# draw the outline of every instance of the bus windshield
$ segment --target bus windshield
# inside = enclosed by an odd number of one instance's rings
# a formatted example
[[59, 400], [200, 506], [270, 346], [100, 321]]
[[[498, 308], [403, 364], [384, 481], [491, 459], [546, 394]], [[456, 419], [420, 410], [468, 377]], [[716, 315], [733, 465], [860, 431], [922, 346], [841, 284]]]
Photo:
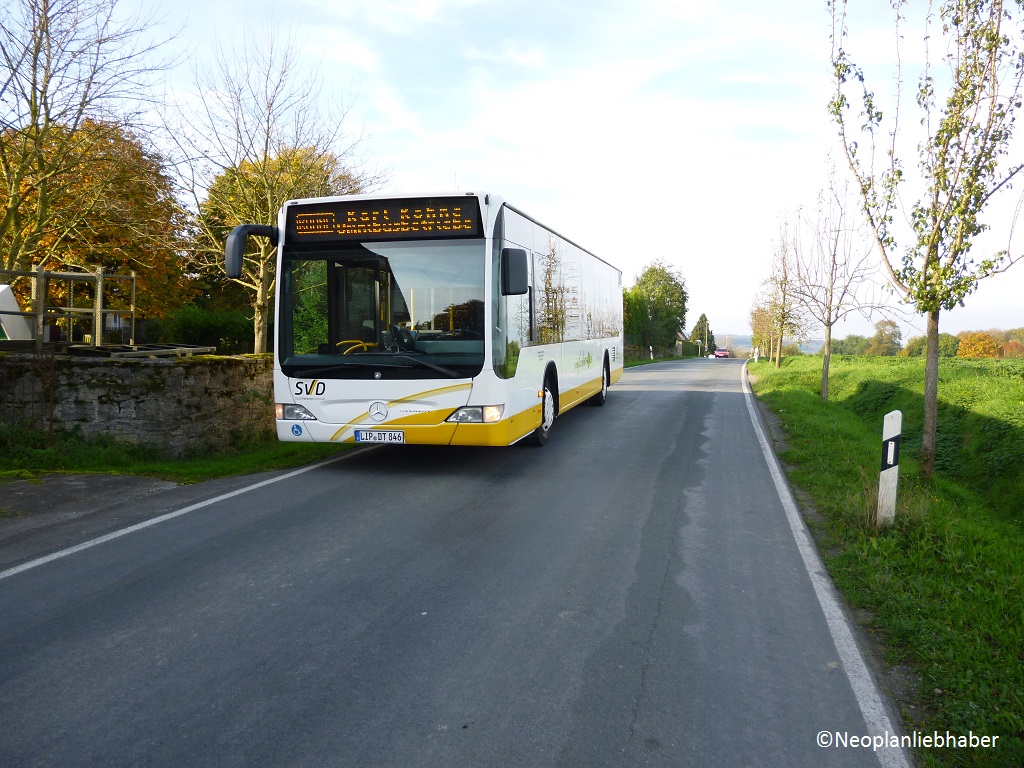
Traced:
[[482, 239], [465, 240], [429, 240], [394, 242], [351, 242], [284, 249], [281, 266], [278, 349], [282, 372], [291, 377], [346, 378], [464, 378], [480, 374], [484, 358], [485, 245]]

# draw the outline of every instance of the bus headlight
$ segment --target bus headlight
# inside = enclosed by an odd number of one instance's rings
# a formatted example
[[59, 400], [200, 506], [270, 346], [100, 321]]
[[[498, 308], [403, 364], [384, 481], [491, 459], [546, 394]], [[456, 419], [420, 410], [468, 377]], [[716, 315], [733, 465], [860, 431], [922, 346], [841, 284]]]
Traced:
[[316, 417], [301, 405], [283, 403], [277, 403], [275, 406], [275, 415], [277, 420], [316, 420]]
[[487, 406], [471, 406], [461, 407], [448, 417], [447, 421], [459, 423], [496, 423], [502, 418], [504, 405], [489, 405]]

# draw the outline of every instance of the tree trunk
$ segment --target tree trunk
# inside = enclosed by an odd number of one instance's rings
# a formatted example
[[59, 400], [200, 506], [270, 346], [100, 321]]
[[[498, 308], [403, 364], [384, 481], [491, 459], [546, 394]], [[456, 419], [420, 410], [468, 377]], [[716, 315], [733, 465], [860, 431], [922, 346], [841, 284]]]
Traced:
[[258, 354], [266, 350], [266, 338], [268, 325], [264, 303], [258, 300], [254, 304], [254, 352]]
[[267, 351], [267, 340], [269, 320], [272, 311], [271, 298], [268, 291], [268, 272], [264, 261], [260, 266], [259, 283], [253, 300], [254, 316], [254, 353], [259, 354]]
[[920, 466], [922, 477], [930, 477], [934, 475], [937, 427], [937, 410], [939, 351], [939, 309], [928, 312], [927, 319], [925, 384], [924, 391], [924, 416]]
[[828, 397], [829, 370], [831, 351], [831, 325], [825, 325], [825, 334], [823, 358], [823, 365], [821, 383], [821, 399], [827, 403]]

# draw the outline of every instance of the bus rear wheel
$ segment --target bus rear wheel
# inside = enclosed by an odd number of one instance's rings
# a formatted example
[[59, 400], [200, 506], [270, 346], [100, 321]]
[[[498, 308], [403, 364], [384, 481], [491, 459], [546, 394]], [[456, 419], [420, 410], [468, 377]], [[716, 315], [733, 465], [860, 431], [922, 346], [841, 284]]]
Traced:
[[592, 396], [588, 402], [591, 406], [604, 406], [607, 401], [608, 390], [610, 383], [610, 371], [606, 362], [602, 369], [602, 381], [600, 391]]

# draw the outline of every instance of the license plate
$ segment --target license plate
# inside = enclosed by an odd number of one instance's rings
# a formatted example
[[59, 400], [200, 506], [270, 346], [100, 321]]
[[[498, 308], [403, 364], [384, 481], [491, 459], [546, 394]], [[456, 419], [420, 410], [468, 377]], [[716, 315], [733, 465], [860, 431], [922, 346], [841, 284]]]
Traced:
[[362, 443], [377, 443], [404, 444], [405, 440], [404, 432], [400, 430], [355, 430], [355, 441]]

